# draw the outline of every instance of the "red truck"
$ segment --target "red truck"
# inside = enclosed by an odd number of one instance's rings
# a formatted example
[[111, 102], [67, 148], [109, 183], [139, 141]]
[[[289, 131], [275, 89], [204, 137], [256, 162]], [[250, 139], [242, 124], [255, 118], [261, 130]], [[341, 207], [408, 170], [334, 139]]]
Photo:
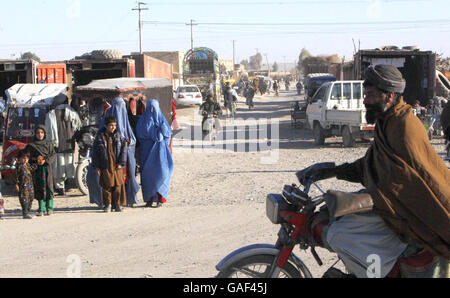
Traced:
[[37, 73], [37, 82], [47, 84], [67, 84], [67, 70], [65, 62], [55, 64], [51, 63], [43, 63], [38, 66]]

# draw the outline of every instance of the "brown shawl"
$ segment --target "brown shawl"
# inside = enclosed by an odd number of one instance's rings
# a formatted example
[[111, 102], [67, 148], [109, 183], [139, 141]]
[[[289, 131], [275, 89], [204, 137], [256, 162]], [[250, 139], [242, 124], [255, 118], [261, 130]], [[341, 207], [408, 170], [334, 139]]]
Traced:
[[374, 143], [364, 159], [364, 184], [374, 200], [375, 210], [400, 237], [412, 239], [439, 256], [450, 259], [450, 171], [435, 151], [428, 140], [426, 131], [422, 123], [412, 112], [412, 108], [403, 101], [390, 110], [385, 118], [377, 123]]

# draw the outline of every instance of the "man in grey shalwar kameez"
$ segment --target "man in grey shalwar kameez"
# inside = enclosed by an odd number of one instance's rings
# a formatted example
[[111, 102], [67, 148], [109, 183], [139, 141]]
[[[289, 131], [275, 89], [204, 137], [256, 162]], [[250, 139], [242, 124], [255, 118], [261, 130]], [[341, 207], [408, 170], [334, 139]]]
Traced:
[[75, 177], [74, 154], [75, 146], [73, 138], [74, 134], [81, 128], [82, 123], [77, 112], [67, 104], [67, 98], [64, 94], [65, 99], [63, 104], [57, 105], [55, 109], [51, 111], [47, 114], [45, 123], [47, 134], [47, 140], [53, 143], [57, 154], [54, 166], [55, 191], [61, 195], [65, 195], [65, 183], [67, 179], [72, 179]]

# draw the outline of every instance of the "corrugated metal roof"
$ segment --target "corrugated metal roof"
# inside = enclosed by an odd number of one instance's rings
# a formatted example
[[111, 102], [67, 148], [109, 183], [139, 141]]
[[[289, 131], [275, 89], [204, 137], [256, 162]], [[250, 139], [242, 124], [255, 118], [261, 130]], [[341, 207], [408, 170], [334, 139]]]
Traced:
[[23, 105], [25, 104], [29, 105], [40, 104], [51, 105], [53, 101], [54, 97], [60, 94], [67, 94], [67, 84], [17, 84], [5, 91], [7, 98], [8, 104], [19, 104]]
[[136, 78], [118, 78], [116, 79], [93, 80], [90, 84], [82, 86], [78, 86], [76, 90], [94, 90], [113, 91], [117, 91], [121, 92], [133, 90], [140, 90], [150, 88], [159, 88], [172, 86], [172, 83], [167, 79], [158, 79]]

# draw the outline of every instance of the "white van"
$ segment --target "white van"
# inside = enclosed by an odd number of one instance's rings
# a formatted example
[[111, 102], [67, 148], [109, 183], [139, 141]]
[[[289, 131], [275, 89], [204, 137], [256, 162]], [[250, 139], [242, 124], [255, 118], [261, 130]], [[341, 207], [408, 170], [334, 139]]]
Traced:
[[313, 130], [316, 145], [323, 145], [326, 137], [338, 136], [342, 136], [345, 147], [354, 147], [356, 138], [368, 139], [373, 137], [375, 126], [367, 124], [365, 115], [366, 111], [363, 101], [363, 81], [337, 81], [323, 84], [317, 91], [311, 100], [306, 112], [307, 116], [306, 121]]

